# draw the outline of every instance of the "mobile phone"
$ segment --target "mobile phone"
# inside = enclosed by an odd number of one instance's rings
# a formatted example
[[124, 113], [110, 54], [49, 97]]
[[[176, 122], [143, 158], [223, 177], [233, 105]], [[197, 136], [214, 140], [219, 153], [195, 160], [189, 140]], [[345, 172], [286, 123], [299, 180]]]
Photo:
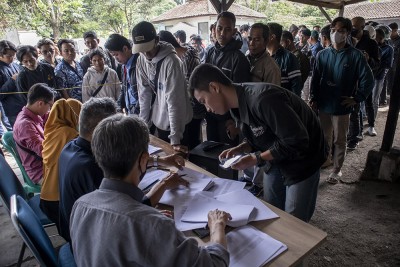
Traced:
[[210, 235], [210, 231], [209, 228], [200, 228], [196, 229], [191, 230], [201, 239], [202, 239]]

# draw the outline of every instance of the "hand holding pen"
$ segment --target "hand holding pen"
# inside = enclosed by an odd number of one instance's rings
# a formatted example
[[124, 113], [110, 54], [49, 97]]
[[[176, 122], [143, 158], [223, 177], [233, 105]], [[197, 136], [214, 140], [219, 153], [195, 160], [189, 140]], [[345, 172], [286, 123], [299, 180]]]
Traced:
[[161, 183], [164, 183], [167, 190], [168, 189], [173, 189], [177, 188], [181, 185], [186, 186], [184, 187], [189, 187], [189, 182], [182, 178], [182, 177], [186, 176], [186, 174], [180, 175], [174, 172], [171, 172], [169, 176], [162, 180]]

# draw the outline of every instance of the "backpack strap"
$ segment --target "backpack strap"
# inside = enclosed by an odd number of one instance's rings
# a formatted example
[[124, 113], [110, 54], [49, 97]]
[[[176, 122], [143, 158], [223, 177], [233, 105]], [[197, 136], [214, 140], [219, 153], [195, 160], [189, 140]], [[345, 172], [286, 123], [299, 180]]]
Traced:
[[107, 70], [102, 80], [100, 85], [96, 90], [91, 96], [94, 97], [98, 94], [103, 87], [103, 86], [105, 83], [108, 76], [108, 72], [110, 71]]
[[25, 147], [24, 147], [18, 143], [18, 142], [14, 140], [16, 145], [21, 149], [29, 154], [33, 156], [37, 159], [41, 161], [43, 160], [42, 157], [41, 157], [31, 150]]
[[154, 104], [157, 93], [158, 87], [158, 83], [159, 75], [161, 67], [162, 64], [166, 57], [164, 57], [164, 58], [157, 62], [156, 71], [156, 73], [153, 82], [152, 82], [154, 87], [152, 99], [151, 105], [153, 105]]

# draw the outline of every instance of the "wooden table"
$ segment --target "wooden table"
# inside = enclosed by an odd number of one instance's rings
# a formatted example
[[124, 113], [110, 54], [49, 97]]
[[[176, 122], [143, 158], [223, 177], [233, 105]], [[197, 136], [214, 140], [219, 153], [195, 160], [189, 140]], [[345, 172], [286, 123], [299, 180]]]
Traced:
[[[280, 216], [280, 217], [276, 219], [252, 222], [250, 224], [285, 244], [289, 249], [265, 266], [295, 266], [301, 262], [326, 239], [327, 233], [309, 224], [304, 222], [289, 214], [265, 202], [264, 202], [270, 209]], [[162, 148], [167, 155], [175, 152], [169, 144], [155, 137], [151, 136], [150, 141], [152, 145]], [[197, 166], [187, 160], [186, 166], [192, 169], [199, 171], [212, 177], [216, 176]], [[190, 231], [184, 233], [191, 237], [195, 237], [201, 243], [205, 243], [200, 239], [198, 238]]]

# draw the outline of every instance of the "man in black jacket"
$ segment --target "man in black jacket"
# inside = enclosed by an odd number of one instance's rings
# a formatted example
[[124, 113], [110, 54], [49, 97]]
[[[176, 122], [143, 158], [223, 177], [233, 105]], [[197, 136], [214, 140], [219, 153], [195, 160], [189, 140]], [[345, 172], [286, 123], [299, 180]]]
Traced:
[[17, 116], [20, 111], [20, 107], [26, 105], [27, 101], [26, 94], [21, 94], [17, 92], [16, 80], [18, 76], [18, 73], [22, 70], [21, 66], [13, 62], [17, 51], [17, 49], [14, 44], [6, 40], [1, 40], [0, 45], [0, 100], [4, 109], [4, 112], [7, 117], [10, 124], [9, 130], [13, 130], [11, 128], [14, 124]]
[[[361, 17], [356, 17], [351, 20], [352, 22], [352, 30], [351, 34], [352, 38], [352, 45], [356, 48], [363, 52], [370, 67], [375, 77], [380, 65], [380, 54], [378, 45], [375, 40], [370, 38], [368, 32], [363, 30], [365, 26], [365, 19]], [[360, 104], [357, 104], [354, 109], [350, 116], [350, 122], [348, 138], [348, 144], [347, 148], [351, 150], [357, 149], [358, 141], [360, 138], [362, 141], [363, 129], [363, 116], [361, 111], [360, 113]], [[375, 120], [374, 111], [372, 103], [372, 93], [367, 98], [365, 102], [365, 110], [367, 114], [368, 122], [369, 127], [367, 133], [371, 136], [376, 136], [377, 134], [374, 127]]]
[[193, 72], [189, 82], [190, 87], [198, 101], [206, 106], [209, 111], [218, 114], [224, 114], [229, 111], [235, 120], [239, 124], [245, 139], [240, 145], [222, 152], [220, 158], [230, 158], [236, 155], [245, 154], [242, 158], [235, 163], [232, 168], [242, 170], [256, 165], [264, 169], [264, 199], [273, 205], [305, 221], [309, 221], [314, 211], [320, 174], [320, 167], [328, 156], [327, 145], [318, 119], [315, 114], [303, 100], [291, 92], [275, 85], [263, 83], [252, 83], [234, 84], [217, 68], [209, 64], [204, 64], [197, 67]]
[[117, 34], [111, 34], [105, 43], [105, 46], [114, 58], [122, 65], [121, 76], [121, 80], [122, 84], [120, 97], [119, 97], [117, 102], [118, 106], [118, 111], [123, 111], [127, 114], [139, 114], [138, 93], [137, 89], [136, 72], [136, 65], [139, 54], [138, 53], [134, 54], [132, 52], [132, 46], [128, 39], [121, 35]]
[[[209, 63], [219, 68], [228, 78], [237, 83], [248, 82], [250, 81], [250, 64], [244, 55], [240, 50], [242, 46], [242, 42], [233, 38], [237, 32], [236, 26], [236, 18], [233, 13], [225, 11], [219, 14], [217, 18], [216, 29], [216, 35], [217, 41], [215, 45], [208, 50], [205, 59], [205, 63]], [[221, 114], [221, 116], [209, 113], [206, 115], [207, 127], [207, 139], [215, 141], [229, 143], [236, 143], [231, 139], [234, 139], [238, 132], [229, 114]]]

